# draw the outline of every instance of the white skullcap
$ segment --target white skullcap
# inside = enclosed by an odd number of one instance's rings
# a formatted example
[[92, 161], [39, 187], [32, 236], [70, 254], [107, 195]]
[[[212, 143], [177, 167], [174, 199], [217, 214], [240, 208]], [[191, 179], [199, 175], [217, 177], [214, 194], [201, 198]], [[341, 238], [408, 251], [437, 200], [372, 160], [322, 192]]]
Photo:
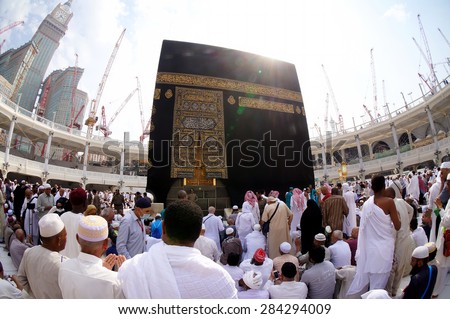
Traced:
[[43, 187], [42, 185], [38, 187], [38, 192], [40, 190], [44, 190], [44, 185]]
[[436, 244], [433, 242], [429, 242], [427, 243], [423, 246], [427, 247], [427, 248], [429, 252], [429, 254], [430, 254], [437, 250]]
[[56, 214], [52, 213], [53, 214], [47, 214], [42, 217], [38, 222], [39, 226], [40, 234], [43, 237], [47, 238], [52, 237], [60, 233], [64, 228], [65, 227], [63, 222], [59, 216], [60, 215]]
[[95, 215], [91, 215], [87, 216], [84, 216], [80, 219], [77, 233], [80, 238], [87, 241], [92, 242], [98, 242], [103, 240], [108, 237], [108, 226], [106, 221], [103, 217]]
[[326, 236], [324, 234], [320, 233], [319, 233], [315, 235], [314, 239], [318, 241], [326, 241]]
[[230, 227], [226, 229], [226, 234], [229, 235], [233, 234], [234, 233], [234, 229], [231, 227]]
[[386, 290], [382, 289], [373, 289], [361, 295], [361, 298], [364, 299], [391, 299]]
[[442, 169], [450, 169], [450, 161], [446, 161], [448, 162], [443, 162], [440, 167]]
[[254, 289], [260, 289], [261, 286], [263, 282], [262, 276], [261, 272], [252, 270], [245, 272], [245, 274], [243, 276], [243, 280], [244, 282], [249, 288]]
[[237, 204], [236, 206], [235, 204], [232, 208], [233, 210], [237, 210], [238, 208]]
[[328, 224], [325, 228], [325, 232], [329, 234], [333, 231], [332, 230], [330, 226]]
[[112, 227], [114, 228], [118, 228], [120, 225], [121, 224], [117, 221], [113, 221], [111, 224]]
[[51, 190], [51, 185], [47, 183], [46, 183], [42, 185], [43, 187], [43, 189], [49, 189], [50, 188]]
[[162, 214], [158, 213], [154, 216], [157, 217], [161, 217], [161, 215]]
[[427, 247], [423, 246], [418, 246], [420, 247], [415, 248], [412, 254], [412, 257], [419, 259], [429, 258], [429, 252]]
[[261, 226], [259, 224], [255, 224], [253, 227], [253, 230], [258, 231], [262, 230], [261, 229]]
[[287, 253], [289, 253], [291, 249], [291, 244], [288, 243], [288, 242], [284, 242], [280, 244], [280, 251], [286, 254]]

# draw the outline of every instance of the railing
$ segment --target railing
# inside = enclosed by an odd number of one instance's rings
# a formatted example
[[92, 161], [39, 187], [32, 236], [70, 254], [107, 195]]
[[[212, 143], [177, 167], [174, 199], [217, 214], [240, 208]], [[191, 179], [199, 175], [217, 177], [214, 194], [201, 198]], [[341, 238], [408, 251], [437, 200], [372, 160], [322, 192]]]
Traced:
[[[380, 124], [386, 124], [386, 122], [391, 121], [395, 117], [399, 115], [412, 109], [418, 108], [419, 106], [423, 106], [423, 103], [428, 101], [437, 95], [437, 93], [443, 90], [449, 84], [447, 84], [450, 80], [450, 76], [448, 76], [438, 84], [435, 88], [436, 92], [433, 94], [431, 90], [427, 92], [423, 95], [399, 108], [394, 110], [389, 113], [379, 117], [375, 121], [370, 121], [364, 122], [360, 124], [346, 128], [342, 131], [331, 132], [331, 136], [327, 136], [327, 138], [332, 137], [334, 138], [340, 136], [347, 134], [356, 132], [361, 129], [377, 126]], [[315, 140], [320, 141], [320, 137], [314, 134], [318, 133], [314, 132], [310, 136], [310, 140]]]

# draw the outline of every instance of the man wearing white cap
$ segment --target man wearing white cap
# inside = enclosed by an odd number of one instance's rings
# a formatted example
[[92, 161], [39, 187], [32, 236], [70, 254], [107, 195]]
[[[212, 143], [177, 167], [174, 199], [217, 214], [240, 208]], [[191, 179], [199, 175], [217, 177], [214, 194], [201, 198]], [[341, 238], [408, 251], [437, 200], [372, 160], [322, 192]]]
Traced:
[[206, 257], [216, 262], [219, 260], [220, 255], [215, 242], [211, 239], [207, 237], [204, 236], [205, 230], [205, 226], [206, 225], [202, 224], [202, 230], [201, 230], [199, 238], [195, 241], [194, 248], [196, 248]]
[[[292, 246], [291, 244], [287, 242], [282, 242], [284, 243], [281, 243], [279, 248], [280, 252], [281, 255], [273, 259], [273, 269], [279, 273], [281, 273], [281, 269], [284, 263], [289, 262], [293, 263], [297, 268], [298, 270], [299, 265], [298, 258], [297, 258], [289, 253], [291, 253]], [[298, 280], [299, 277], [296, 273], [295, 279]]]
[[429, 253], [428, 248], [424, 246], [419, 246], [413, 251], [411, 261], [412, 270], [411, 271], [411, 280], [408, 286], [404, 290], [403, 299], [430, 299], [436, 282], [437, 272], [436, 266], [428, 266]]
[[243, 248], [244, 254], [242, 258], [243, 260], [252, 258], [256, 250], [260, 248], [266, 251], [266, 238], [261, 232], [261, 227], [259, 224], [255, 224], [254, 226], [253, 224], [253, 231], [250, 233], [245, 237], [245, 241], [243, 241]]
[[60, 217], [56, 214], [48, 214], [39, 219], [39, 228], [41, 237], [42, 245], [32, 247], [26, 250], [19, 267], [17, 276], [24, 288], [31, 297], [39, 299], [61, 299], [62, 295], [58, 282], [58, 274], [61, 264], [68, 259], [59, 253], [65, 248], [67, 234], [63, 223]]
[[[328, 247], [325, 247], [326, 237], [323, 233], [319, 233], [314, 236], [313, 247], [317, 247], [319, 246], [323, 247], [325, 251], [325, 255], [324, 260], [329, 261], [330, 261], [331, 257], [331, 253]], [[308, 252], [302, 255], [301, 254], [301, 253], [297, 254], [298, 259], [299, 261], [299, 265], [301, 266], [305, 265], [305, 269], [310, 269], [313, 265], [314, 264], [310, 261], [309, 254], [309, 250]]]
[[120, 284], [117, 278], [117, 272], [112, 271], [113, 266], [119, 268], [126, 259], [124, 256], [117, 256], [113, 254], [108, 255], [103, 263], [101, 257], [108, 247], [108, 225], [106, 220], [100, 216], [91, 215], [80, 218], [76, 239], [81, 247], [81, 251], [77, 258], [70, 259], [61, 265], [58, 278], [59, 285], [64, 299], [113, 299], [124, 298]]
[[51, 185], [47, 183], [48, 184], [43, 184], [44, 192], [38, 196], [37, 207], [39, 215], [39, 218], [42, 218], [55, 204], [54, 198], [52, 194], [51, 193]]
[[238, 292], [238, 299], [269, 299], [269, 292], [265, 289], [261, 289], [263, 282], [263, 277], [260, 271], [249, 270], [245, 272], [241, 282], [242, 282], [245, 290]]

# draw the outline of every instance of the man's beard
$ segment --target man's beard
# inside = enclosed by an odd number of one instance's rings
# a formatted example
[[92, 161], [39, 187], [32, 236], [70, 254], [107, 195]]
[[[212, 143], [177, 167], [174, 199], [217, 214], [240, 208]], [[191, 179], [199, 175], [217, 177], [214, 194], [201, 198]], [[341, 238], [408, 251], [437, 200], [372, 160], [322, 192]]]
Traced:
[[413, 276], [417, 274], [421, 271], [422, 267], [420, 267], [416, 265], [416, 266], [413, 267], [410, 272], [410, 275]]

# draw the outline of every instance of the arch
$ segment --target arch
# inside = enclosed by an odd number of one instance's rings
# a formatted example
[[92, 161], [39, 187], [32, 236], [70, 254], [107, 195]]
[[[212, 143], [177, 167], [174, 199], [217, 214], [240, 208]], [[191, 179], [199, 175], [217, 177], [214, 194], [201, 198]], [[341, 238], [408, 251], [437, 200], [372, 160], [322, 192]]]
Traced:
[[[407, 132], [404, 132], [400, 137], [398, 142], [400, 147], [407, 145], [409, 145], [409, 138]], [[413, 133], [409, 133], [411, 134], [412, 143], [413, 142], [417, 139], [415, 135]]]
[[391, 149], [387, 143], [383, 141], [378, 141], [373, 144], [372, 149], [374, 154], [378, 153], [382, 153]]

